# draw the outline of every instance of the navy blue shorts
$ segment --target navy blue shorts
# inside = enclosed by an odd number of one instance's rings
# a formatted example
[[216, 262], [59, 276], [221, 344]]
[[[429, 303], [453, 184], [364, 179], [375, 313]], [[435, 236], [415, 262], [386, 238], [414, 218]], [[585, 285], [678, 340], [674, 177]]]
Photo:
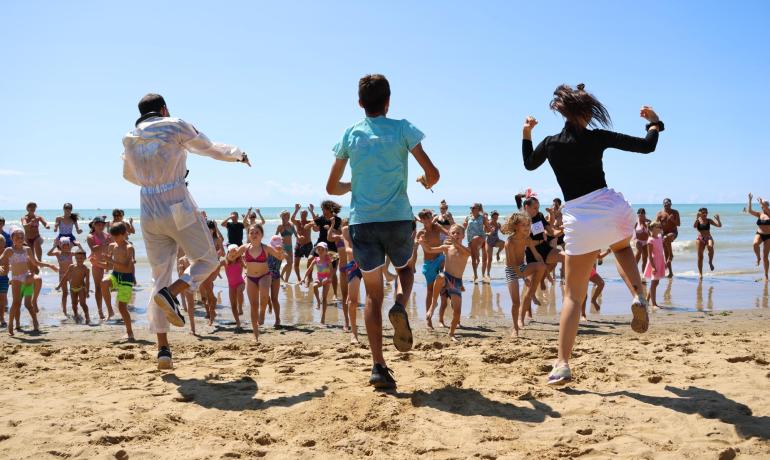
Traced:
[[378, 222], [350, 225], [349, 229], [356, 261], [363, 272], [369, 272], [381, 267], [385, 264], [385, 258], [388, 257], [395, 268], [405, 267], [411, 257], [414, 243], [412, 236], [414, 223], [411, 219], [406, 221]]

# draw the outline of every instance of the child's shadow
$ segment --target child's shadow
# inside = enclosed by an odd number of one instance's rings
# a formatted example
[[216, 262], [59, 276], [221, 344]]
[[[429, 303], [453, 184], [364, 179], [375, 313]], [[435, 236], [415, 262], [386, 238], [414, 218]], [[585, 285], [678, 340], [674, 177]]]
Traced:
[[180, 379], [174, 373], [162, 375], [165, 382], [177, 385], [177, 389], [184, 401], [194, 403], [203, 407], [231, 411], [238, 411], [264, 409], [271, 407], [289, 407], [299, 403], [324, 396], [327, 386], [315, 390], [288, 397], [281, 397], [265, 401], [255, 398], [258, 391], [258, 384], [253, 378], [245, 376], [238, 380], [227, 382], [219, 382], [208, 376], [202, 379]]
[[725, 423], [733, 425], [740, 436], [746, 438], [755, 436], [765, 440], [770, 439], [770, 416], [754, 416], [750, 407], [730, 399], [717, 391], [695, 387], [681, 388], [666, 386], [665, 389], [679, 397], [657, 396], [651, 396], [628, 391], [622, 391], [607, 393], [598, 393], [587, 391], [571, 389], [565, 389], [564, 392], [570, 394], [593, 394], [601, 396], [627, 396], [647, 404], [663, 407], [686, 414], [698, 414], [707, 419], [717, 419]]

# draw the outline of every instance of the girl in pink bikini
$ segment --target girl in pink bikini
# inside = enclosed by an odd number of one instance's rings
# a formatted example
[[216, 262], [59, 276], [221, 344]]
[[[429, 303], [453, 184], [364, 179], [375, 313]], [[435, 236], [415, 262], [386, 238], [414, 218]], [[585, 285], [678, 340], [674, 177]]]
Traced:
[[41, 224], [48, 230], [50, 227], [46, 220], [42, 217], [35, 214], [38, 205], [34, 202], [31, 202], [26, 205], [27, 214], [22, 217], [21, 224], [23, 226], [25, 235], [25, 244], [32, 249], [34, 254], [38, 261], [42, 260], [42, 245], [43, 239], [39, 231], [39, 227]]
[[[320, 323], [325, 325], [325, 316], [327, 308], [327, 302], [331, 280], [332, 268], [334, 259], [330, 256], [327, 243], [320, 242], [316, 245], [315, 250], [317, 255], [312, 259], [305, 276], [308, 280], [311, 275], [314, 267], [317, 269], [316, 280], [313, 284], [314, 295], [318, 304], [316, 308], [321, 310], [321, 316]], [[321, 290], [321, 296], [319, 296], [319, 290]]]
[[244, 264], [243, 257], [238, 255], [239, 248], [234, 243], [228, 246], [226, 255], [221, 262], [224, 268], [228, 284], [228, 289], [231, 308], [236, 324], [236, 331], [240, 333], [241, 329], [240, 316], [243, 312], [244, 293], [246, 286], [243, 274]]
[[637, 251], [635, 256], [637, 265], [641, 262], [642, 269], [647, 266], [648, 252], [646, 247], [648, 243], [649, 235], [649, 230], [648, 226], [650, 222], [646, 217], [646, 210], [643, 208], [639, 208], [637, 212], [638, 219], [634, 228], [635, 233], [634, 238], [635, 246]]
[[262, 224], [254, 224], [249, 229], [248, 234], [249, 242], [241, 246], [236, 253], [237, 258], [242, 256], [246, 266], [247, 277], [246, 289], [250, 304], [250, 312], [253, 331], [256, 342], [259, 338], [259, 324], [264, 321], [264, 317], [269, 301], [272, 278], [268, 265], [268, 256], [272, 256], [279, 260], [283, 260], [284, 256], [282, 247], [276, 248], [262, 243], [264, 232]]
[[644, 274], [645, 278], [651, 281], [648, 300], [653, 308], [658, 308], [656, 300], [656, 290], [660, 280], [665, 276], [666, 267], [663, 240], [663, 230], [661, 224], [656, 221], [649, 225], [650, 236], [646, 247], [649, 257]]
[[[91, 252], [89, 259], [92, 266], [92, 274], [94, 282], [94, 293], [96, 298], [98, 313], [101, 321], [105, 319], [102, 307], [102, 292], [101, 285], [107, 266], [105, 259], [106, 257], [106, 251], [111, 241], [111, 237], [105, 230], [106, 222], [104, 217], [98, 216], [92, 220], [89, 226], [91, 230], [86, 240]], [[108, 309], [107, 320], [111, 319], [114, 313], [108, 304]]]

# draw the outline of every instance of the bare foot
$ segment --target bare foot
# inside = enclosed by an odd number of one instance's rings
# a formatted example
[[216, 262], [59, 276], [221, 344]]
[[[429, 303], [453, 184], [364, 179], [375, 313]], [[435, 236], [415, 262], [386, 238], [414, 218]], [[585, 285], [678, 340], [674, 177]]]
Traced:
[[536, 305], [537, 306], [541, 306], [541, 302], [539, 300], [536, 296], [532, 296], [532, 303]]
[[511, 332], [510, 337], [513, 338], [519, 338], [519, 330], [514, 328]]
[[357, 335], [352, 335], [350, 341], [351, 344], [356, 344], [356, 345], [360, 344], [360, 343], [358, 339]]
[[350, 332], [350, 328], [346, 325], [342, 327], [344, 328], [342, 329], [344, 333], [346, 333]]
[[713, 271], [714, 271], [715, 268], [713, 262], [709, 262], [710, 270]]
[[761, 262], [761, 261], [760, 257], [757, 257], [757, 260], [756, 265], [759, 266], [760, 266]]
[[582, 314], [581, 313], [580, 321], [587, 322], [588, 320], [587, 316]]
[[600, 306], [596, 300], [592, 300], [592, 304], [598, 312], [601, 308]]
[[523, 322], [520, 318], [517, 323], [520, 330], [521, 329], [525, 327], [524, 320]]
[[443, 319], [441, 322], [440, 320], [440, 325], [444, 328], [448, 328], [448, 326], [444, 323]]
[[427, 328], [430, 330], [434, 330], [433, 324], [432, 323], [432, 319], [430, 318], [426, 318]]
[[454, 335], [450, 335], [450, 340], [456, 343], [458, 343], [461, 341]]

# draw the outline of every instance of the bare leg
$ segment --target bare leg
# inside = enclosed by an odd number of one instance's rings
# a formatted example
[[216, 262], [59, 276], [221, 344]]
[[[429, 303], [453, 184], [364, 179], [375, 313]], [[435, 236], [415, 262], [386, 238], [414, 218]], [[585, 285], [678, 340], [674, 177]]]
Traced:
[[329, 289], [330, 286], [328, 281], [323, 284], [321, 289], [322, 293], [322, 297], [321, 318], [321, 324], [326, 324], [325, 319], [327, 308]]
[[768, 240], [763, 243], [763, 251], [764, 273], [764, 279], [768, 281], [768, 272], [770, 268], [770, 240]]
[[348, 312], [351, 330], [351, 343], [359, 343], [357, 331], [357, 314], [360, 289], [360, 279], [356, 278], [349, 283], [348, 302]]
[[246, 282], [248, 298], [250, 303], [250, 312], [251, 322], [255, 339], [257, 342], [259, 339], [259, 288], [257, 284], [249, 280]]
[[705, 247], [704, 246], [702, 241], [698, 240], [697, 243], [697, 266], [699, 274], [699, 278], [702, 278], [703, 255]]
[[127, 304], [123, 302], [118, 302], [118, 309], [121, 316], [125, 325], [128, 339], [132, 341], [134, 338], [132, 327], [131, 318], [129, 313], [127, 309]]
[[707, 245], [709, 263], [710, 271], [714, 270], [713, 258], [714, 260], [714, 242], [711, 238], [708, 242], [708, 247]]
[[659, 283], [659, 280], [652, 280], [651, 282], [649, 295], [651, 302], [651, 306], [654, 308], [658, 308], [656, 297], [657, 287]]
[[242, 294], [243, 288], [243, 284], [236, 287], [230, 287], [228, 292], [231, 308], [232, 313], [236, 324], [236, 328], [240, 329], [241, 325], [240, 323], [239, 306], [239, 294]]
[[509, 291], [512, 301], [511, 314], [513, 326], [511, 334], [511, 337], [518, 337], [520, 328], [519, 321], [519, 302], [520, 304], [519, 295], [519, 290], [518, 281], [513, 282], [507, 282]]
[[280, 318], [280, 305], [278, 297], [279, 292], [280, 288], [280, 279], [274, 279], [271, 284], [270, 291], [270, 295], [275, 319], [274, 326], [280, 326], [281, 323]]
[[760, 247], [762, 244], [761, 238], [759, 234], [755, 234], [753, 244], [753, 248], [756, 258], [756, 263], [758, 267], [761, 264]]
[[102, 297], [102, 302], [106, 305], [108, 313], [107, 320], [111, 319], [114, 314], [111, 302], [111, 289], [112, 285], [110, 279], [105, 279], [101, 281], [100, 286], [101, 286], [100, 290]]
[[364, 317], [367, 334], [373, 361], [372, 363], [385, 365], [385, 361], [382, 350], [382, 317], [383, 289], [383, 280], [382, 267], [362, 274], [366, 289], [366, 301]]
[[25, 305], [31, 317], [33, 324], [33, 331], [39, 331], [39, 325], [37, 317], [37, 312], [30, 297], [26, 297], [24, 300]]
[[629, 244], [630, 238], [613, 244], [610, 248], [614, 254], [619, 273], [623, 278], [633, 297], [643, 299], [647, 296], [643, 285], [641, 281], [641, 277], [637, 266], [634, 259], [634, 256]]
[[452, 341], [458, 341], [455, 335], [456, 328], [460, 324], [462, 301], [462, 297], [459, 295], [451, 295], [450, 299], [453, 311], [452, 321], [450, 327], [449, 336]]
[[94, 266], [92, 270], [92, 275], [94, 283], [94, 294], [96, 299], [98, 314], [101, 320], [105, 319], [102, 307], [103, 300], [102, 289], [102, 283], [104, 275], [104, 270], [98, 267]]
[[[571, 355], [578, 329], [581, 305], [586, 296], [591, 269], [599, 251], [591, 253], [573, 256], [567, 255], [565, 261], [565, 274], [566, 282], [564, 298], [560, 319], [557, 364], [567, 364]], [[633, 254], [631, 251], [631, 262], [634, 263]]]
[[[85, 324], [90, 324], [90, 318], [89, 309], [87, 303], [87, 293], [84, 287], [79, 293], [79, 299], [80, 305], [83, 311], [85, 322]], [[73, 297], [73, 304], [74, 306], [75, 300]]]

